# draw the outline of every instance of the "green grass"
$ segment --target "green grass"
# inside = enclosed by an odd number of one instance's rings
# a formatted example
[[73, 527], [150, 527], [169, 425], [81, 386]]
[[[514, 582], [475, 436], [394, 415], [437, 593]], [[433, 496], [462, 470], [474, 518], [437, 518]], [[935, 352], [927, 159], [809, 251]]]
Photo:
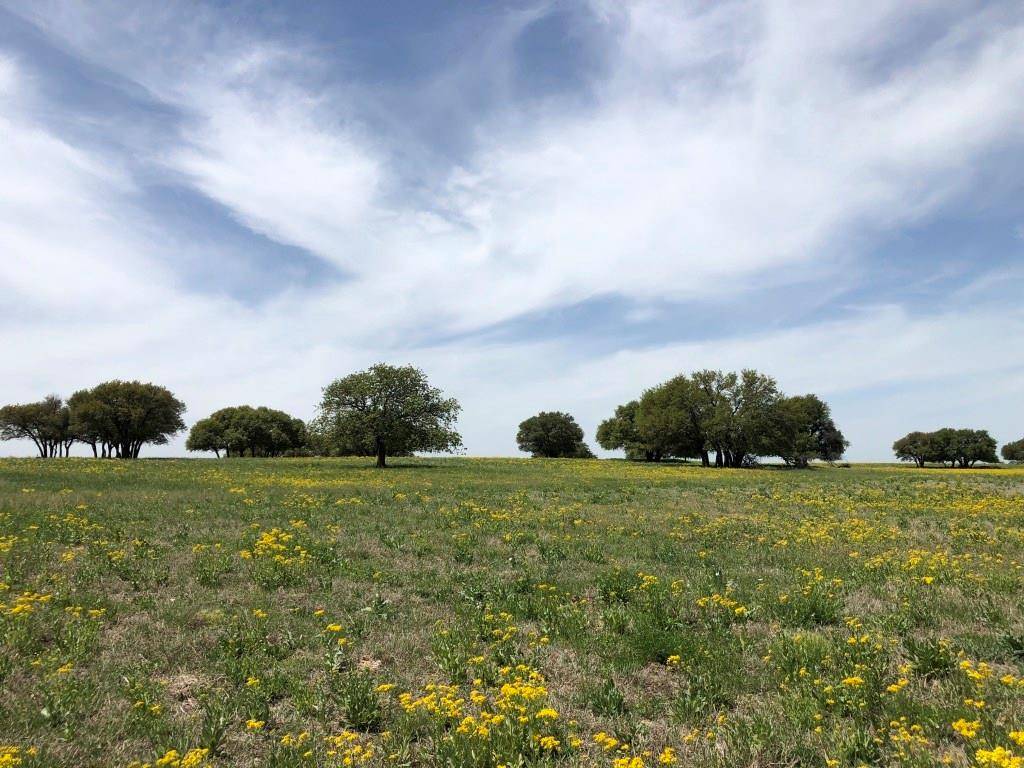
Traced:
[[213, 461], [1, 460], [0, 465], [0, 766], [323, 766], [348, 765], [509, 766], [706, 766], [1013, 765], [1024, 747], [1024, 470], [951, 471], [884, 467], [728, 470], [589, 461], [410, 459], [382, 472], [358, 460], [240, 460]]

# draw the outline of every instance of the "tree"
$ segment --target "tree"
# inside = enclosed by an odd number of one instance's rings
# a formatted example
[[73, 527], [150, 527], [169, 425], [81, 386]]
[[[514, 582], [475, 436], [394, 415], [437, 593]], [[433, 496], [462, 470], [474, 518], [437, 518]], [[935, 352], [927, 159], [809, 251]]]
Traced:
[[337, 452], [376, 456], [376, 466], [386, 467], [386, 457], [418, 451], [453, 451], [462, 446], [462, 439], [454, 427], [460, 408], [455, 398], [445, 398], [440, 390], [430, 386], [424, 372], [412, 366], [399, 367], [378, 363], [367, 370], [336, 380], [324, 388], [320, 411], [316, 424], [317, 438], [325, 446]]
[[67, 456], [75, 438], [71, 429], [69, 409], [58, 395], [51, 395], [38, 402], [25, 404], [12, 404], [0, 408], [0, 440], [27, 439], [32, 441], [42, 458], [61, 456]]
[[534, 458], [592, 458], [593, 454], [583, 441], [584, 432], [571, 415], [563, 412], [541, 412], [520, 423], [517, 435], [517, 444], [520, 450], [530, 453]]
[[917, 467], [924, 467], [925, 463], [934, 452], [930, 434], [919, 431], [913, 431], [893, 443], [893, 450], [898, 460], [903, 461], [914, 461]]
[[1017, 463], [1024, 462], [1024, 438], [1019, 440], [1005, 444], [1001, 450], [1002, 458], [1007, 461]]
[[654, 462], [662, 460], [662, 453], [660, 447], [645, 440], [640, 433], [636, 423], [639, 401], [633, 400], [616, 408], [614, 416], [601, 422], [598, 427], [596, 437], [598, 444], [606, 450], [624, 449], [627, 459]]
[[151, 383], [115, 380], [100, 384], [91, 389], [78, 391], [69, 400], [71, 430], [83, 441], [92, 444], [95, 456], [97, 443], [103, 446], [103, 455], [127, 459], [138, 458], [141, 447], [146, 444], [166, 444], [169, 438], [185, 428], [182, 418], [186, 406], [165, 388]]
[[647, 390], [643, 393], [637, 410], [636, 421], [638, 432], [659, 456], [685, 458], [702, 456], [704, 451], [703, 426], [697, 413], [701, 392], [687, 376], [678, 376], [658, 386]]
[[831, 462], [842, 457], [848, 443], [832, 419], [829, 406], [814, 394], [800, 396], [786, 397], [778, 402], [778, 428], [771, 453], [777, 455], [788, 464], [799, 467], [806, 467], [813, 458]]
[[706, 393], [709, 400], [709, 412], [704, 416], [706, 446], [716, 452], [716, 466], [743, 467], [752, 457], [774, 455], [774, 442], [779, 429], [777, 404], [782, 398], [774, 378], [746, 368], [738, 374], [713, 371], [704, 371], [694, 375], [694, 379]]
[[986, 430], [956, 429], [948, 440], [947, 445], [948, 455], [952, 463], [962, 468], [973, 467], [976, 462], [993, 463], [998, 463], [999, 460], [996, 453], [997, 443]]
[[249, 456], [278, 456], [302, 448], [306, 441], [306, 428], [304, 423], [282, 411], [261, 406], [256, 408], [246, 405], [221, 409], [199, 421], [192, 428], [185, 445], [188, 451], [212, 451], [219, 457], [222, 450], [229, 456], [244, 456], [248, 450]]
[[214, 452], [218, 459], [222, 450], [226, 450], [227, 444], [221, 426], [215, 419], [215, 414], [198, 421], [192, 426], [186, 441], [186, 451], [205, 451]]
[[644, 392], [640, 400], [619, 407], [613, 418], [603, 422], [598, 431], [599, 442], [608, 449], [625, 448], [628, 456], [647, 459], [699, 457], [704, 466], [710, 466], [713, 451], [717, 467], [743, 467], [759, 456], [780, 456], [788, 463], [805, 467], [811, 458], [833, 461], [841, 457], [848, 443], [832, 419], [828, 406], [814, 394], [788, 399], [780, 392], [774, 378], [748, 368], [738, 373], [707, 370], [677, 376]]

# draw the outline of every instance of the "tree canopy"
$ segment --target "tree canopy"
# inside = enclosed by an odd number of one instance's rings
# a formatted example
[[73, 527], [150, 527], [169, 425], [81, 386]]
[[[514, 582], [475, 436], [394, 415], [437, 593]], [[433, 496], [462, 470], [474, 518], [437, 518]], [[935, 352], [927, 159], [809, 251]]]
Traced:
[[1024, 462], [1024, 437], [1022, 439], [1005, 444], [1001, 450], [1002, 458], [1007, 461], [1017, 463]]
[[293, 417], [282, 411], [262, 406], [258, 407], [245, 405], [221, 409], [194, 424], [185, 443], [188, 451], [212, 451], [219, 457], [222, 450], [228, 456], [268, 456], [278, 456], [301, 449], [306, 444], [306, 427], [302, 420]]
[[776, 436], [773, 451], [788, 464], [805, 468], [811, 459], [817, 458], [826, 461], [835, 461], [841, 458], [848, 444], [832, 418], [829, 406], [814, 394], [783, 398], [778, 404], [778, 415]]
[[461, 408], [455, 399], [444, 397], [440, 390], [430, 385], [424, 372], [413, 366], [396, 366], [377, 364], [368, 369], [336, 380], [324, 388], [318, 417], [312, 425], [317, 443], [327, 452], [376, 456], [377, 467], [385, 467], [387, 456], [403, 455], [416, 451], [454, 451], [462, 446], [461, 437], [454, 427]]
[[897, 458], [902, 461], [913, 461], [919, 467], [924, 467], [926, 463], [939, 463], [964, 468], [974, 466], [977, 462], [998, 463], [996, 452], [997, 443], [986, 430], [943, 428], [932, 432], [915, 431], [908, 434], [894, 442], [893, 449]]
[[33, 442], [40, 456], [44, 458], [68, 455], [69, 450], [75, 438], [71, 426], [71, 417], [69, 409], [58, 395], [49, 395], [41, 401], [32, 403], [7, 405], [0, 408], [0, 440], [28, 439]]
[[169, 438], [185, 428], [182, 418], [186, 406], [166, 388], [150, 383], [114, 380], [74, 393], [68, 402], [71, 428], [76, 438], [91, 445], [95, 456], [97, 445], [102, 445], [103, 455], [127, 459], [138, 458], [141, 447], [146, 444], [166, 444]]
[[627, 458], [658, 461], [664, 458], [699, 458], [704, 466], [710, 466], [713, 453], [715, 466], [740, 468], [760, 456], [778, 456], [791, 465], [804, 467], [814, 458], [832, 462], [842, 456], [848, 443], [833, 421], [828, 405], [815, 395], [787, 397], [780, 392], [774, 378], [749, 369], [737, 373], [708, 370], [677, 376], [644, 392], [640, 399], [618, 407], [614, 416], [601, 424], [598, 431], [599, 443], [606, 449], [625, 448]]
[[606, 450], [623, 449], [628, 460], [660, 461], [662, 457], [661, 446], [646, 438], [637, 425], [637, 413], [640, 405], [637, 399], [617, 407], [613, 416], [599, 424], [596, 434], [596, 439], [599, 445]]
[[517, 444], [520, 450], [530, 453], [534, 458], [593, 458], [593, 454], [584, 441], [584, 432], [571, 415], [563, 412], [541, 412], [520, 423], [517, 435]]

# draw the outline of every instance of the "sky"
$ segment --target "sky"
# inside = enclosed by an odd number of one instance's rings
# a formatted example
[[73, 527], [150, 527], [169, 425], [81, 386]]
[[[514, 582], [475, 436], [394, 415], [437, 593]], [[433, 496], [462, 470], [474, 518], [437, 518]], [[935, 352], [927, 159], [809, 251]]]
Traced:
[[[1024, 7], [1010, 2], [875, 0], [661, 2], [608, 0], [454, 3], [447, 0], [252, 2], [0, 1], [0, 402], [27, 402], [121, 377], [165, 384], [186, 403], [189, 424], [226, 405], [267, 405], [310, 419], [327, 382], [380, 361], [416, 365], [464, 406], [459, 425], [469, 455], [516, 455], [516, 425], [540, 410], [567, 410], [580, 422], [592, 447], [596, 425], [622, 403], [679, 372], [754, 367], [773, 376], [787, 394], [817, 393], [829, 402], [854, 460], [889, 460], [893, 440], [913, 429], [984, 427], [1001, 443], [1024, 436]], [[143, 455], [184, 455], [184, 436]], [[32, 444], [4, 443], [0, 452], [28, 455]]]

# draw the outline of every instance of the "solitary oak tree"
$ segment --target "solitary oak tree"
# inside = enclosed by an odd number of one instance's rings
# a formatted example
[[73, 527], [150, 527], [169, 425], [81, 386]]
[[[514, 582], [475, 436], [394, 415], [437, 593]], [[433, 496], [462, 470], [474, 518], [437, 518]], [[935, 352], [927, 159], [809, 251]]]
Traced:
[[377, 364], [368, 369], [336, 380], [324, 388], [319, 415], [313, 426], [317, 443], [336, 453], [376, 456], [376, 467], [385, 467], [387, 456], [407, 455], [415, 451], [450, 452], [462, 447], [461, 437], [454, 427], [461, 408], [456, 399], [444, 397], [440, 390], [430, 385], [424, 372], [413, 366], [396, 366]]
[[583, 440], [585, 433], [570, 414], [561, 412], [541, 412], [520, 423], [517, 435], [517, 443], [520, 450], [530, 453], [534, 458], [593, 458], [593, 454]]

